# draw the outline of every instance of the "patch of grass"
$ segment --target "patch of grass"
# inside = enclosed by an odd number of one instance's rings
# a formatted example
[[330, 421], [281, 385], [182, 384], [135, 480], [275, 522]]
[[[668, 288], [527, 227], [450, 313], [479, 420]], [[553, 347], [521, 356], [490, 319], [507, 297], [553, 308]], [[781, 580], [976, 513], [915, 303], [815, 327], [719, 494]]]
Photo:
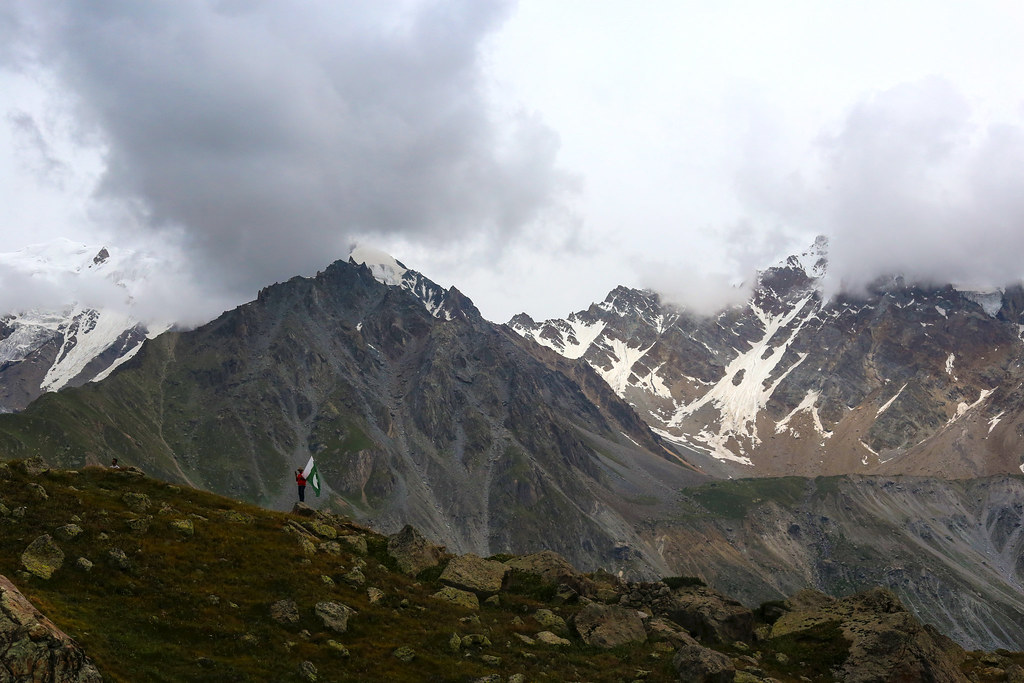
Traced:
[[[567, 649], [521, 645], [514, 633], [533, 636], [542, 628], [530, 616], [540, 607], [550, 607], [567, 619], [581, 606], [554, 604], [557, 587], [525, 572], [513, 571], [498, 604], [472, 612], [433, 598], [443, 566], [424, 571], [414, 579], [401, 573], [386, 551], [387, 539], [336, 515], [322, 518], [340, 533], [363, 533], [369, 551], [363, 557], [343, 543], [341, 555], [321, 552], [306, 556], [299, 541], [306, 535], [291, 528], [303, 518], [258, 508], [202, 491], [102, 468], [87, 468], [79, 472], [52, 470], [32, 478], [20, 465], [0, 466], [0, 499], [9, 510], [25, 507], [22, 517], [0, 517], [0, 570], [46, 615], [81, 644], [107, 681], [300, 681], [299, 664], [308, 660], [318, 668], [320, 681], [470, 681], [495, 672], [480, 656], [500, 656], [502, 674], [523, 673], [527, 680], [631, 681], [638, 669], [651, 671], [647, 681], [673, 681], [669, 655], [656, 655], [653, 643], [609, 652], [587, 647], [575, 638]], [[84, 530], [77, 538], [59, 542], [65, 554], [65, 564], [47, 581], [22, 572], [19, 555], [33, 539], [73, 520]], [[344, 634], [332, 633], [314, 613], [316, 603], [327, 600], [344, 603], [357, 611]], [[449, 645], [452, 634], [487, 633], [492, 646], [453, 652]], [[295, 600], [301, 620], [283, 625], [270, 618], [270, 604], [281, 599]], [[110, 564], [108, 552], [117, 547], [131, 560], [127, 570]], [[417, 657], [409, 664], [391, 655], [400, 646], [412, 647]], [[344, 578], [357, 565], [366, 577], [365, 585], [350, 585]], [[195, 533], [190, 537], [173, 528], [172, 521], [191, 519]], [[31, 480], [45, 487], [47, 500], [34, 499], [27, 485]], [[344, 659], [326, 645], [329, 638], [343, 643], [351, 655]], [[74, 567], [79, 556], [95, 563], [89, 573]], [[367, 587], [381, 588], [385, 597], [371, 604]], [[146, 531], [131, 530], [129, 520], [149, 519]], [[139, 499], [150, 502], [140, 512]]]
[[779, 478], [747, 479], [719, 481], [686, 490], [685, 494], [700, 507], [715, 516], [736, 519], [744, 517], [753, 508], [766, 501], [773, 501], [785, 507], [793, 506], [805, 496], [808, 480], [801, 477], [781, 477]]

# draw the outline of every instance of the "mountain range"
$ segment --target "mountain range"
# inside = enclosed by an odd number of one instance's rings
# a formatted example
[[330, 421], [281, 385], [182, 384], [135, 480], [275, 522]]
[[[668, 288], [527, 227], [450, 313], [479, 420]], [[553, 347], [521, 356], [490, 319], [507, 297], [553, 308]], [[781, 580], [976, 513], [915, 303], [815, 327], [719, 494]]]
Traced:
[[918, 614], [967, 646], [1024, 648], [1024, 623], [1020, 455], [1015, 449], [1020, 421], [1020, 290], [983, 294], [885, 281], [860, 297], [824, 295], [825, 243], [760, 273], [751, 301], [710, 318], [690, 314], [650, 292], [620, 287], [586, 311], [538, 324], [521, 314], [505, 325], [491, 324], [457, 288], [443, 288], [385, 254], [361, 249], [310, 278], [296, 278], [264, 288], [255, 299], [192, 331], [171, 330], [149, 340], [105, 379], [43, 395], [18, 414], [0, 415], [0, 452], [6, 458], [42, 457], [56, 466], [77, 467], [121, 458], [154, 476], [283, 510], [294, 501], [293, 471], [314, 456], [325, 485], [318, 507], [343, 513], [389, 534], [410, 523], [456, 552], [486, 554], [552, 549], [583, 569], [603, 568], [638, 580], [683, 573], [695, 575], [751, 604], [784, 597], [808, 585], [837, 594], [879, 585], [890, 587]]
[[693, 315], [662, 300], [658, 293], [618, 287], [603, 302], [563, 318], [538, 323], [522, 313], [507, 323], [514, 331], [569, 358], [580, 358], [596, 370], [654, 431], [705, 472], [719, 476], [752, 476], [860, 474], [902, 474], [956, 478], [1024, 472], [1024, 454], [1018, 444], [1024, 429], [1024, 340], [1024, 291], [1019, 286], [991, 292], [962, 291], [951, 285], [927, 288], [894, 278], [876, 283], [866, 293], [824, 295], [828, 242], [820, 237], [811, 249], [759, 273], [751, 300], [710, 317]]

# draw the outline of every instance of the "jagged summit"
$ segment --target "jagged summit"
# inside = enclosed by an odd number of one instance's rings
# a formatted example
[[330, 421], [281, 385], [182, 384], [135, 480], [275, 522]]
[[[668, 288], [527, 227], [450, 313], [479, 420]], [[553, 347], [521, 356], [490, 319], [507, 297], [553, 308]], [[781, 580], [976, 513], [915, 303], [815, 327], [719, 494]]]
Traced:
[[417, 271], [410, 269], [386, 252], [373, 248], [359, 245], [353, 248], [348, 259], [349, 263], [366, 266], [376, 280], [386, 285], [407, 290], [417, 297], [434, 317], [450, 321], [455, 317], [479, 317], [480, 313], [470, 300], [453, 286], [447, 290]]

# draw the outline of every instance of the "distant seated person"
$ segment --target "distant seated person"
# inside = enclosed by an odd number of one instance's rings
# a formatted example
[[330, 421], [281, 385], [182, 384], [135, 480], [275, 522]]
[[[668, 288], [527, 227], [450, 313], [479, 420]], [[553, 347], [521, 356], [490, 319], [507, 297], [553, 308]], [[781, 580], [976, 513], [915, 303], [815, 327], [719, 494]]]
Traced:
[[117, 458], [113, 458], [110, 468], [115, 469], [120, 469]]

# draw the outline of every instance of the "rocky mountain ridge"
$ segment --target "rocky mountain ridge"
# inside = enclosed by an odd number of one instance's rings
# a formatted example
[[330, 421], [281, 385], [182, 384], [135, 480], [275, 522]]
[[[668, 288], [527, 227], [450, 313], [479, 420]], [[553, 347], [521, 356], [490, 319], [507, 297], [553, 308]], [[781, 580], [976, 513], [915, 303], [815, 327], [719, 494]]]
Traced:
[[760, 273], [750, 302], [709, 317], [696, 316], [662, 301], [657, 293], [618, 287], [601, 303], [562, 319], [537, 323], [522, 313], [507, 324], [518, 333], [569, 358], [583, 359], [667, 441], [673, 442], [681, 455], [715, 476], [821, 475], [859, 473], [967, 477], [1023, 471], [1024, 459], [1016, 445], [1024, 428], [1024, 341], [1024, 289], [1017, 287], [990, 293], [965, 292], [950, 286], [927, 288], [895, 280], [877, 283], [863, 298], [840, 294], [826, 301], [822, 288], [827, 262], [827, 242], [820, 237], [813, 248]]

